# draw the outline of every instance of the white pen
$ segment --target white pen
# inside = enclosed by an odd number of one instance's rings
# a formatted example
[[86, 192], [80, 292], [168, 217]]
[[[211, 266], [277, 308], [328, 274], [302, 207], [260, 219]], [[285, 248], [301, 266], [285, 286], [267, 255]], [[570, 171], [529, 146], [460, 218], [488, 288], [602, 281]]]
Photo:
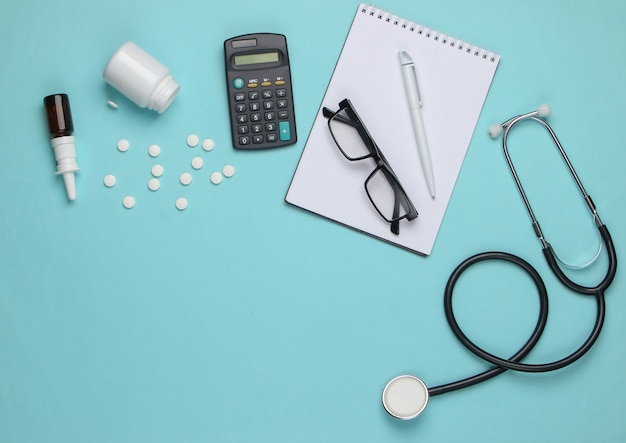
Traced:
[[431, 197], [435, 199], [435, 189], [434, 178], [431, 159], [421, 112], [422, 105], [414, 62], [406, 51], [399, 51], [399, 57], [409, 106], [409, 110], [412, 121], [423, 171]]

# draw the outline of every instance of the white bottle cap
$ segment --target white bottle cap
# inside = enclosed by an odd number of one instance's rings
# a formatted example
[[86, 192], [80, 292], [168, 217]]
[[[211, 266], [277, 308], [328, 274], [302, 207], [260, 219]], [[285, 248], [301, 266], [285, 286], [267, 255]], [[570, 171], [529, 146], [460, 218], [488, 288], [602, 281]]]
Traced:
[[180, 86], [171, 75], [167, 75], [159, 84], [152, 94], [146, 107], [159, 113], [159, 114], [163, 113], [172, 102], [180, 90]]

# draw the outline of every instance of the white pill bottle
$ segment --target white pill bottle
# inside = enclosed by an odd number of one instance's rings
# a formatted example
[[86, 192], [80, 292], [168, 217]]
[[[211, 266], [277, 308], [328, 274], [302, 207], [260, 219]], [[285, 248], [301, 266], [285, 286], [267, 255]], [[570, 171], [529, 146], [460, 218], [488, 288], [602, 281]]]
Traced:
[[133, 42], [126, 42], [114, 53], [104, 70], [103, 76], [104, 80], [139, 106], [153, 110], [162, 114], [172, 102], [180, 90], [180, 86], [174, 79], [167, 67], [147, 53]]

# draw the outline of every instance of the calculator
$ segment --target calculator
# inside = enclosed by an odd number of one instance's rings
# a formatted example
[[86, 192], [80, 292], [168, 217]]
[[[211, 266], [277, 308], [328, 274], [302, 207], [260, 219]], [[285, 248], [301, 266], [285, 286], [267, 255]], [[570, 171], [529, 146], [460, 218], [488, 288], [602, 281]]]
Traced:
[[224, 41], [224, 50], [229, 111], [233, 146], [237, 149], [253, 150], [293, 145], [297, 140], [291, 77], [286, 38], [282, 34], [258, 33], [238, 36]]

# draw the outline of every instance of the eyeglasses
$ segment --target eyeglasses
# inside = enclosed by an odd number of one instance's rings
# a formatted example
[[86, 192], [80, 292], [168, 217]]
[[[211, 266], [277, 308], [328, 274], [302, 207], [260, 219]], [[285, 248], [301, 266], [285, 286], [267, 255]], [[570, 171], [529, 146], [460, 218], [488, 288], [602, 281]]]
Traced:
[[403, 219], [410, 221], [417, 217], [418, 213], [399, 181], [390, 165], [370, 135], [348, 98], [339, 102], [339, 110], [334, 112], [327, 108], [323, 108], [323, 115], [327, 118], [330, 132], [338, 148], [345, 158], [351, 161], [358, 161], [371, 158], [376, 162], [376, 167], [366, 179], [364, 184], [367, 195], [372, 204], [381, 217], [391, 225], [391, 232], [397, 235], [399, 234], [399, 222]]

